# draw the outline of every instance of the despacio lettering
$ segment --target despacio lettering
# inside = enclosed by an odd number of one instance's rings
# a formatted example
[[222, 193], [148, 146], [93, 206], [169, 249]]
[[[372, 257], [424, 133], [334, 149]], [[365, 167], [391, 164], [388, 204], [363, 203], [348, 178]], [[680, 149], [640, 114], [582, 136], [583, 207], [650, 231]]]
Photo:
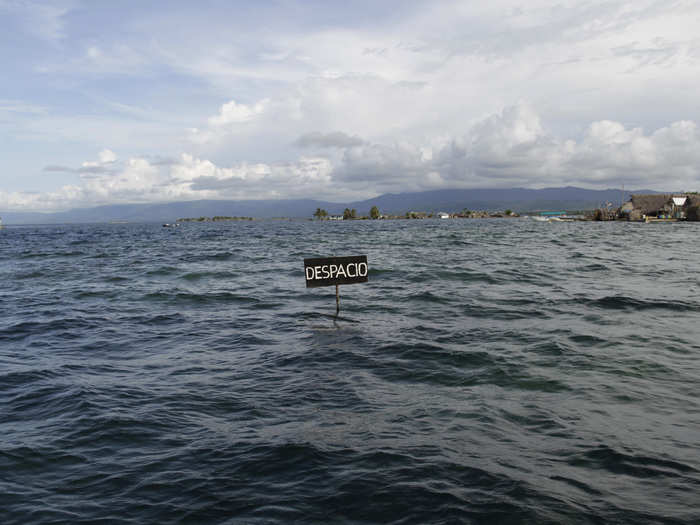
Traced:
[[306, 276], [307, 279], [332, 279], [338, 277], [364, 277], [368, 275], [368, 267], [366, 263], [351, 263], [345, 266], [343, 265], [327, 265], [308, 267], [305, 268]]
[[321, 258], [308, 259], [304, 259], [306, 283], [307, 287], [328, 286], [336, 284], [351, 284], [367, 282], [369, 271], [366, 256], [347, 256], [343, 257]]

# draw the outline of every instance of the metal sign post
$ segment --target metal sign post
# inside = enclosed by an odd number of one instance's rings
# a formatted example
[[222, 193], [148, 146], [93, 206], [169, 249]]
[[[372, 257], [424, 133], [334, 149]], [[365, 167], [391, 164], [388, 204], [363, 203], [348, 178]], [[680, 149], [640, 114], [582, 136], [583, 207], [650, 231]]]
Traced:
[[338, 315], [340, 310], [339, 288], [339, 286], [337, 283], [335, 288], [336, 290], [336, 315]]
[[336, 315], [339, 315], [340, 307], [339, 284], [355, 284], [368, 282], [368, 269], [367, 258], [364, 254], [360, 256], [352, 256], [321, 258], [309, 258], [304, 260], [306, 287], [309, 288], [336, 285]]

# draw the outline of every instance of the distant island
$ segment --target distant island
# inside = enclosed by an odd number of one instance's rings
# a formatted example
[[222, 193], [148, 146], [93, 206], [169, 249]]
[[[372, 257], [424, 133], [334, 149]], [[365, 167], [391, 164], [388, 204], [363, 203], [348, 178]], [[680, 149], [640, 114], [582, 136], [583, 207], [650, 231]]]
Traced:
[[346, 208], [342, 215], [331, 215], [324, 209], [318, 207], [312, 216], [317, 220], [397, 220], [401, 219], [462, 218], [516, 218], [521, 216], [509, 209], [502, 211], [494, 211], [490, 212], [486, 210], [472, 211], [465, 208], [458, 212], [451, 213], [443, 212], [408, 211], [404, 213], [396, 214], [384, 214], [380, 213], [379, 209], [375, 204], [371, 209], [368, 215], [358, 215], [355, 209]]
[[252, 217], [224, 216], [204, 217], [190, 218], [181, 218], [177, 219], [177, 222], [209, 222], [232, 221], [252, 221], [255, 219]]

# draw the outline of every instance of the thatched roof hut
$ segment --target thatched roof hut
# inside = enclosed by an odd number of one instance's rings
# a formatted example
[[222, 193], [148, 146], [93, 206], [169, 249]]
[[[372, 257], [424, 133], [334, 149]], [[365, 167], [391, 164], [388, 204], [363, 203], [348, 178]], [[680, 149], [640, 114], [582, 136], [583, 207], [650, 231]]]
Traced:
[[700, 206], [700, 194], [689, 194], [685, 196], [689, 199], [685, 206], [691, 207], [689, 206]]
[[643, 215], [656, 215], [659, 211], [663, 209], [671, 198], [671, 195], [665, 194], [637, 194], [631, 196], [631, 202], [633, 206], [633, 209], [637, 210]]
[[685, 205], [686, 211], [686, 216], [688, 220], [693, 221], [700, 221], [700, 195], [695, 194], [687, 195], [687, 200]]

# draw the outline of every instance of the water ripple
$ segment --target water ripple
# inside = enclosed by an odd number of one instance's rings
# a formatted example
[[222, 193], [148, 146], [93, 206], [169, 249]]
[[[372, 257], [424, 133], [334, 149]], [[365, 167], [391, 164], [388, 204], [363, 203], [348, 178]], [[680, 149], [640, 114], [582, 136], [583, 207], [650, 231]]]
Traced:
[[[4, 282], [0, 328], [0, 511], [3, 523], [549, 523], [700, 523], [697, 495], [700, 491], [700, 402], [696, 394], [700, 370], [695, 229], [682, 225], [662, 230], [621, 223], [567, 223], [540, 225], [528, 220], [407, 221], [188, 223], [174, 230], [146, 224], [10, 227], [0, 230], [0, 276]], [[370, 264], [369, 284], [340, 287], [341, 313], [335, 317], [335, 289], [305, 289], [303, 257], [366, 253]]]

